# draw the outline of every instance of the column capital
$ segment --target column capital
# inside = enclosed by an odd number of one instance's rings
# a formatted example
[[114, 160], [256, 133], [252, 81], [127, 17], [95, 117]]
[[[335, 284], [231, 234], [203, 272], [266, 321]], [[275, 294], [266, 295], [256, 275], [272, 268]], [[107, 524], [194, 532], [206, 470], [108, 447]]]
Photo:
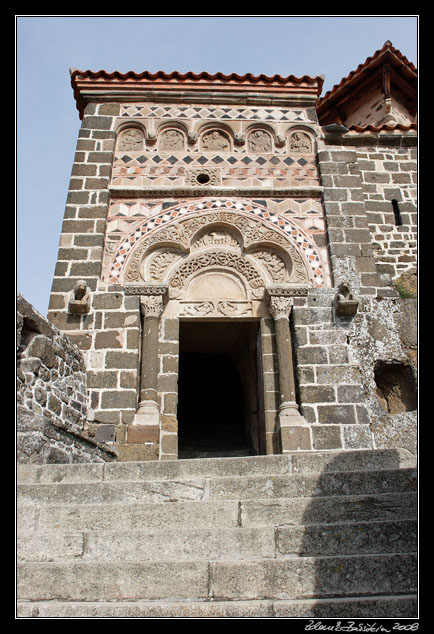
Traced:
[[295, 286], [287, 284], [276, 284], [266, 286], [266, 297], [268, 297], [269, 309], [270, 313], [275, 320], [283, 318], [289, 318], [293, 304], [293, 297], [299, 297], [306, 296], [308, 292], [308, 288], [305, 286]]
[[159, 318], [163, 311], [163, 299], [162, 295], [140, 295], [140, 303], [141, 313], [144, 319], [151, 317]]
[[283, 296], [274, 295], [269, 297], [269, 311], [272, 316], [274, 320], [281, 319], [288, 319], [291, 313], [293, 305], [293, 301], [291, 297], [287, 297]]

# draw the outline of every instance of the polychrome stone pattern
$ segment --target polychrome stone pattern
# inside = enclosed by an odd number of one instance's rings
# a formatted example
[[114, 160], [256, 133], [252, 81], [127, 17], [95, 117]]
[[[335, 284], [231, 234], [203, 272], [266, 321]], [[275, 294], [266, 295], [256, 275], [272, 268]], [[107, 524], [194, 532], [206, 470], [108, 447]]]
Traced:
[[161, 228], [189, 215], [202, 212], [231, 210], [259, 218], [285, 234], [302, 252], [310, 269], [314, 286], [330, 286], [330, 277], [325, 239], [325, 222], [320, 201], [312, 199], [267, 199], [259, 200], [225, 199], [214, 199], [206, 198], [201, 200], [193, 199], [180, 201], [156, 200], [111, 200], [109, 207], [105, 256], [102, 279], [113, 284], [122, 282], [122, 273], [128, 257], [137, 243]]
[[[319, 183], [314, 150], [314, 131], [306, 109], [261, 108], [184, 106], [134, 104], [130, 106], [122, 106], [119, 119], [120, 138], [117, 144], [112, 175], [112, 185], [125, 187], [168, 186], [181, 186], [188, 182], [189, 170], [211, 168], [218, 171], [221, 186], [283, 186], [314, 185]], [[122, 143], [122, 134], [128, 124], [132, 124], [135, 137], [133, 143]], [[294, 141], [292, 135], [299, 130], [303, 136]]]

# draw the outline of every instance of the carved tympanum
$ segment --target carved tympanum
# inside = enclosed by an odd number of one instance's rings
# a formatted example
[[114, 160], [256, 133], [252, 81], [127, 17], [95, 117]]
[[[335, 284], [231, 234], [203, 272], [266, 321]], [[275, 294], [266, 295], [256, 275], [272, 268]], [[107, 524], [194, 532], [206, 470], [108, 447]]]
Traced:
[[252, 264], [245, 258], [235, 253], [227, 251], [211, 250], [201, 252], [196, 256], [183, 262], [177, 269], [169, 283], [170, 287], [179, 289], [183, 287], [189, 277], [204, 269], [214, 267], [231, 269], [242, 275], [248, 282], [251, 288], [257, 289], [264, 286], [264, 282]]

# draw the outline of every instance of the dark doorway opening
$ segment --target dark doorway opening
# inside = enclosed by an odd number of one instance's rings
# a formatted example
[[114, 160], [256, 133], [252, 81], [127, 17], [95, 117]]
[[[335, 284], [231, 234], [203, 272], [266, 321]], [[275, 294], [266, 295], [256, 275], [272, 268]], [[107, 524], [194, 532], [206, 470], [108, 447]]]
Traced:
[[260, 373], [257, 367], [258, 349], [258, 322], [220, 322], [206, 321], [198, 322], [188, 321], [180, 323], [180, 346], [178, 392], [178, 458], [187, 458], [241, 456], [263, 453], [263, 417], [258, 397], [258, 380]]

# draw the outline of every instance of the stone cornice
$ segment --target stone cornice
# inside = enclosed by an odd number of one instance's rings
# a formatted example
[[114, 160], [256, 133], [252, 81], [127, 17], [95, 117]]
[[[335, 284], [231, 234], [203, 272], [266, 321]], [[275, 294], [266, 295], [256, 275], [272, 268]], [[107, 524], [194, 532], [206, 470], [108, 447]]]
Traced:
[[183, 74], [178, 72], [168, 73], [161, 71], [154, 73], [146, 71], [139, 73], [131, 71], [127, 73], [113, 72], [70, 69], [71, 81], [78, 110], [82, 119], [86, 103], [93, 101], [114, 101], [118, 102], [142, 100], [156, 102], [240, 104], [289, 106], [293, 105], [304, 106], [314, 106], [321, 92], [324, 76], [311, 77], [306, 75], [300, 78], [293, 76], [283, 77], [276, 75], [269, 77], [262, 75], [255, 76], [251, 74], [239, 75], [235, 73], [225, 75], [221, 73], [211, 74], [204, 72], [197, 74], [190, 72]]
[[318, 185], [313, 186], [297, 187], [224, 187], [214, 186], [210, 187], [204, 186], [164, 187], [139, 187], [109, 186], [109, 192], [112, 198], [148, 198], [172, 196], [183, 197], [215, 196], [248, 197], [316, 198], [320, 198], [323, 193], [323, 187]]

